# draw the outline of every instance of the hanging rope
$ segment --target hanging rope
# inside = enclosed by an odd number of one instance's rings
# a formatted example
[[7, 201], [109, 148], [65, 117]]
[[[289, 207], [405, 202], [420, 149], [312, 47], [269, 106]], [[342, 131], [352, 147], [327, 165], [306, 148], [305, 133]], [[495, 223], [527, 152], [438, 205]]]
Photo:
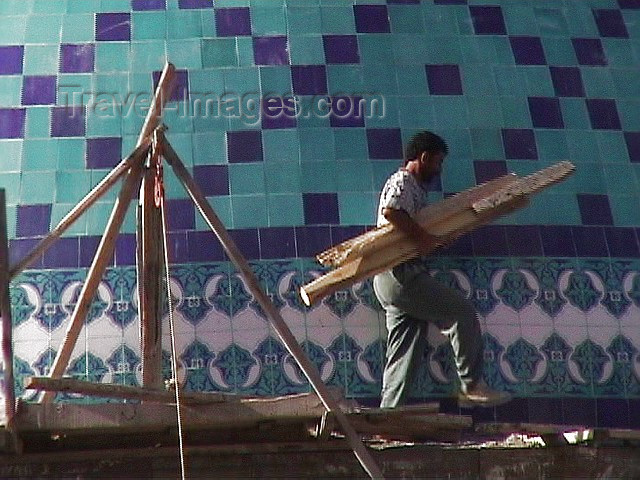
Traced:
[[[171, 296], [167, 233], [167, 223], [166, 219], [164, 187], [163, 183], [162, 152], [158, 150], [157, 155], [156, 172], [154, 190], [155, 206], [160, 208], [162, 220], [162, 233], [164, 261], [164, 269], [167, 292], [167, 297], [171, 346], [171, 363], [172, 377], [171, 381], [174, 386], [176, 407], [179, 444], [181, 471], [181, 479], [185, 480], [186, 476], [182, 420], [180, 396], [180, 390], [178, 376], [177, 353], [175, 334], [172, 297]], [[154, 132], [154, 149], [159, 149], [161, 144], [158, 140], [157, 133]]]

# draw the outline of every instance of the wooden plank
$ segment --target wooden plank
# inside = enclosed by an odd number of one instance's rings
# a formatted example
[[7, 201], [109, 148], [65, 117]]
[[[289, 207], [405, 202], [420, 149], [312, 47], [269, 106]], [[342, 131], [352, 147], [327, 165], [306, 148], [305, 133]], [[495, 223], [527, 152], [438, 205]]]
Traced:
[[[50, 372], [51, 378], [60, 378], [64, 373], [68, 365], [72, 352], [85, 320], [89, 308], [108, 263], [112, 257], [115, 246], [115, 242], [131, 200], [139, 183], [142, 165], [134, 164], [131, 168], [114, 206], [106, 227], [105, 232], [102, 237], [82, 288], [70, 320], [62, 345], [58, 351]], [[51, 402], [56, 394], [52, 392], [45, 392], [41, 400], [43, 402]]]
[[[28, 377], [25, 381], [25, 388], [42, 391], [74, 393], [89, 396], [95, 396], [107, 398], [114, 398], [171, 404], [175, 403], [175, 394], [171, 391], [150, 389], [124, 385], [92, 383], [71, 378], [64, 378], [54, 379], [47, 377]], [[208, 393], [196, 392], [181, 392], [180, 398], [183, 403], [190, 405], [204, 405], [225, 402], [239, 401], [241, 397], [235, 395], [215, 392]]]
[[326, 408], [328, 412], [333, 412], [337, 421], [344, 432], [356, 456], [367, 473], [372, 478], [383, 478], [382, 472], [343, 413], [325, 385], [316, 367], [308, 358], [277, 309], [263, 290], [245, 258], [239, 250], [201, 191], [165, 137], [163, 144], [163, 152], [167, 160], [211, 229], [220, 241], [225, 251], [244, 279], [249, 290], [260, 305], [283, 343], [296, 361]]
[[6, 423], [11, 426], [15, 413], [15, 398], [13, 365], [13, 330], [11, 306], [8, 271], [8, 258], [9, 254], [7, 232], [6, 203], [5, 189], [0, 189], [0, 314], [2, 317], [2, 354], [4, 369], [4, 402]]

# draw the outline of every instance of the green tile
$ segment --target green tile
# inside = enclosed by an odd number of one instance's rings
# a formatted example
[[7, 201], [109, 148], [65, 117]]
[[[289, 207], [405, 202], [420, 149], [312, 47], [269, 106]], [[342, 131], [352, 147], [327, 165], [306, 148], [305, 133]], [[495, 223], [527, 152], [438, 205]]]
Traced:
[[360, 92], [364, 91], [365, 83], [362, 68], [348, 65], [327, 65], [327, 79], [329, 91], [330, 94], [336, 93], [355, 92]]
[[495, 48], [495, 44], [491, 38], [480, 36], [464, 36], [459, 39], [463, 62], [466, 64], [472, 63], [491, 64], [497, 63], [497, 53]]
[[567, 138], [565, 131], [561, 130], [546, 130], [540, 129], [536, 131], [536, 140], [538, 155], [541, 160], [555, 161], [566, 160], [571, 160]]
[[573, 179], [577, 193], [596, 194], [607, 194], [607, 188], [604, 173], [602, 165], [594, 163], [577, 163], [577, 167], [575, 172], [573, 175]]
[[131, 38], [136, 41], [141, 40], [164, 39], [167, 35], [167, 12], [163, 11], [146, 11], [142, 12], [131, 12]]
[[231, 197], [231, 203], [233, 223], [233, 228], [256, 228], [268, 226], [267, 201], [265, 195], [245, 195], [241, 196], [235, 195]]
[[609, 200], [615, 226], [624, 226], [637, 227], [640, 223], [640, 209], [637, 208], [640, 203], [640, 195], [616, 195], [609, 195]]
[[368, 144], [365, 130], [358, 128], [336, 128], [334, 132], [335, 146], [335, 158], [338, 160], [362, 160], [368, 158]]
[[215, 132], [199, 133], [195, 132], [192, 139], [193, 145], [193, 161], [194, 165], [206, 165], [227, 164], [226, 151], [226, 134], [222, 131]]
[[396, 64], [423, 64], [431, 62], [431, 56], [433, 47], [430, 43], [430, 38], [423, 34], [396, 34], [392, 36], [393, 50], [393, 56]]
[[281, 66], [265, 66], [259, 68], [261, 91], [263, 96], [267, 96], [269, 94], [274, 94], [279, 96], [283, 96], [292, 92], [292, 88], [290, 68]]
[[55, 203], [61, 203], [76, 204], [91, 190], [91, 172], [84, 170], [69, 170], [65, 171], [56, 171], [56, 192]]
[[287, 19], [287, 30], [289, 34], [303, 34], [322, 33], [321, 9], [317, 6], [288, 6], [286, 11]]
[[189, 167], [193, 166], [193, 154], [192, 135], [189, 133], [179, 133], [172, 131], [168, 131], [166, 137], [167, 139], [182, 161], [185, 166]]
[[[7, 172], [0, 175], [0, 188], [4, 189], [5, 191], [6, 200], [7, 204], [17, 204], [21, 203], [20, 195], [21, 177], [22, 177], [21, 173], [15, 172]], [[7, 216], [8, 219], [16, 218]], [[48, 190], [52, 189], [49, 185]]]
[[[67, 6], [65, 1], [38, 0], [31, 0], [33, 5], [32, 11], [35, 13], [47, 14], [52, 13], [66, 13], [66, 8]], [[17, 0], [19, 4], [24, 4], [24, 1]]]
[[27, 17], [26, 15], [14, 15], [10, 16], [0, 15], [0, 44], [24, 44], [26, 35]]
[[484, 159], [504, 159], [504, 154], [501, 131], [500, 129], [472, 128], [470, 131], [473, 155], [473, 159], [481, 160]]
[[25, 45], [23, 71], [24, 75], [49, 75], [58, 73], [59, 51], [59, 45]]
[[277, 35], [283, 35], [287, 33], [287, 28], [285, 10], [284, 5], [277, 5], [273, 6], [267, 4], [258, 6], [252, 4], [251, 9], [252, 31], [255, 36]]
[[622, 163], [627, 164], [629, 161], [628, 151], [625, 143], [624, 134], [620, 131], [596, 131], [594, 133], [596, 137], [600, 154], [603, 161], [614, 163]]
[[[439, 129], [434, 132], [443, 137], [449, 146], [449, 153], [446, 162], [449, 163], [468, 163], [472, 157], [471, 137], [467, 128], [458, 128], [461, 126], [456, 126], [455, 128], [447, 129]], [[408, 143], [412, 135], [423, 129], [420, 129], [415, 132], [403, 132], [404, 144]]]
[[509, 35], [531, 35], [535, 36], [539, 35], [538, 23], [532, 6], [512, 3], [503, 6], [502, 9], [503, 15], [507, 29]]
[[560, 105], [565, 127], [567, 129], [589, 129], [591, 126], [585, 102], [583, 98], [560, 98]]
[[7, 231], [7, 235], [8, 239], [16, 238], [17, 234], [16, 235], [17, 212], [17, 205], [13, 205], [7, 204], [6, 208], [7, 226], [6, 224]]
[[612, 96], [615, 89], [613, 80], [607, 69], [595, 67], [581, 67], [581, 75], [585, 91], [587, 97], [608, 98]]
[[527, 92], [529, 96], [547, 96], [551, 97], [555, 95], [555, 93], [548, 66], [525, 66], [520, 68], [525, 73], [526, 79]]
[[553, 4], [548, 6], [542, 6], [533, 9], [537, 24], [541, 35], [545, 38], [553, 36], [567, 36], [569, 32], [568, 29], [568, 25], [564, 17], [563, 10], [562, 8], [554, 8]]
[[[422, 2], [422, 10], [421, 14], [416, 11], [418, 9], [409, 9], [407, 15], [413, 14], [424, 22], [424, 32], [428, 35], [434, 37], [451, 35], [458, 33], [457, 19], [455, 15], [447, 14], [443, 14], [443, 10], [442, 7], [428, 2]], [[398, 9], [398, 10], [402, 8], [401, 4]]]
[[247, 164], [229, 164], [229, 173], [230, 193], [233, 195], [258, 194], [264, 194], [266, 186], [264, 163], [251, 163]]
[[202, 69], [201, 54], [201, 43], [199, 39], [193, 39], [191, 40], [175, 40], [167, 42], [167, 56], [175, 66], [178, 69]]
[[376, 193], [368, 192], [339, 192], [338, 196], [340, 225], [370, 225], [375, 223], [376, 219], [376, 207], [378, 199]]
[[21, 175], [20, 184], [20, 202], [23, 204], [48, 204], [53, 202], [55, 193], [55, 171], [23, 171]]
[[609, 195], [613, 194], [617, 195], [624, 194], [640, 194], [639, 184], [635, 176], [634, 166], [628, 163], [605, 163], [603, 166], [606, 189]]
[[67, 13], [77, 13], [96, 12], [100, 11], [101, 0], [67, 0]]
[[62, 15], [30, 15], [27, 20], [25, 35], [25, 43], [56, 43], [60, 40], [60, 36], [62, 25]]
[[[231, 207], [231, 197], [227, 196], [215, 196], [213, 197], [207, 197], [207, 201], [211, 205], [219, 219], [227, 229], [233, 228], [233, 223]], [[196, 229], [200, 231], [206, 230], [210, 232], [210, 228], [200, 213], [196, 213]]]
[[29, 139], [24, 141], [24, 149], [22, 167], [22, 171], [52, 171], [57, 168], [58, 152], [58, 142], [51, 139], [43, 139], [33, 140]]
[[198, 10], [181, 10], [177, 11], [166, 11], [167, 27], [167, 39], [201, 38], [202, 34], [202, 26], [201, 15]]
[[481, 65], [473, 64], [471, 65], [462, 65], [460, 68], [460, 72], [462, 80], [464, 95], [482, 95], [495, 96], [497, 92], [496, 82], [490, 65]]
[[581, 216], [576, 196], [572, 193], [567, 193], [557, 190], [547, 193], [542, 198], [546, 200], [547, 205], [541, 205], [545, 215], [541, 223], [545, 224], [568, 225], [581, 225]]
[[424, 66], [416, 65], [402, 65], [393, 70], [395, 70], [397, 78], [398, 92], [401, 95], [419, 95], [428, 93], [426, 72]]
[[[636, 69], [620, 68], [613, 68], [610, 70], [615, 88], [616, 96], [619, 98], [637, 98], [640, 87], [640, 75]], [[613, 96], [613, 88], [608, 96]]]
[[373, 190], [377, 192], [381, 191], [382, 188], [388, 177], [399, 168], [402, 164], [402, 162], [398, 160], [384, 160], [382, 161], [378, 161], [372, 162], [373, 178]]
[[498, 98], [502, 113], [504, 124], [510, 128], [531, 128], [532, 124], [527, 99], [523, 97], [506, 96], [498, 97]]
[[128, 0], [101, 0], [100, 5], [100, 12], [116, 12], [127, 11], [131, 9], [131, 2]]
[[62, 27], [61, 42], [65, 43], [80, 42], [93, 42], [95, 39], [95, 19], [94, 14], [78, 14], [70, 13], [63, 16]]
[[131, 55], [130, 46], [128, 43], [120, 42], [98, 42], [95, 47], [96, 53], [96, 72], [124, 72], [130, 70], [130, 63]]
[[555, 65], [564, 66], [577, 64], [577, 58], [570, 38], [556, 37], [547, 37], [545, 36], [541, 38], [543, 46], [546, 60], [549, 65]]
[[301, 183], [300, 166], [298, 162], [286, 161], [287, 162], [268, 162], [264, 164], [264, 171], [266, 186], [266, 193], [271, 194], [298, 193], [301, 191]]
[[390, 53], [394, 51], [394, 44], [391, 36], [387, 35], [371, 34], [361, 34], [357, 36], [360, 53], [361, 64], [380, 65], [389, 65], [394, 63], [394, 58]]
[[425, 26], [422, 14], [422, 10], [420, 5], [388, 5], [388, 12], [391, 30], [392, 33], [420, 33], [425, 31]]
[[371, 192], [373, 187], [373, 169], [370, 161], [366, 160], [354, 160], [346, 162], [336, 162], [336, 169], [334, 174], [336, 177], [336, 190], [339, 192]]
[[111, 136], [118, 137], [122, 135], [122, 121], [120, 116], [115, 108], [111, 108], [108, 113], [104, 113], [98, 112], [94, 109], [87, 112], [87, 137], [107, 137]]
[[495, 98], [480, 96], [470, 97], [466, 97], [469, 117], [469, 127], [501, 127], [504, 125], [502, 115], [501, 104], [495, 100]]
[[623, 129], [627, 131], [640, 130], [640, 100], [630, 99], [616, 99], [616, 104], [620, 117]]
[[26, 128], [25, 126], [26, 137], [31, 138], [49, 138], [50, 134], [50, 107], [31, 107], [26, 110]]
[[23, 153], [23, 149], [27, 148], [23, 144], [23, 140], [0, 140], [0, 151], [2, 151], [2, 162], [0, 162], [0, 173], [15, 172], [20, 172]]
[[202, 39], [202, 64], [204, 68], [213, 67], [234, 67], [238, 66], [238, 58], [236, 50], [236, 45], [235, 38], [218, 38], [214, 39]]
[[328, 128], [309, 128], [309, 129], [299, 129], [300, 149], [300, 160], [302, 163], [318, 161], [330, 161], [335, 160], [335, 140], [332, 129]]
[[167, 60], [165, 52], [165, 41], [151, 41], [139, 42], [131, 42], [131, 70], [137, 72], [148, 72], [161, 70]]
[[290, 55], [292, 64], [298, 65], [325, 64], [323, 40], [321, 35], [291, 35], [288, 37], [289, 41]]
[[65, 138], [63, 139], [58, 139], [58, 161], [57, 170], [81, 170], [86, 168], [85, 156], [86, 142], [84, 138]]
[[602, 38], [601, 40], [604, 48], [605, 54], [609, 64], [613, 66], [623, 66], [633, 67], [635, 63], [633, 48], [632, 44], [627, 39], [613, 38]]
[[[461, 64], [463, 61], [463, 55], [459, 38], [450, 36], [441, 36], [443, 37], [432, 38], [428, 40], [429, 44], [429, 49], [427, 55], [428, 62], [434, 64]], [[423, 54], [421, 50], [420, 57], [423, 58]]]
[[[396, 77], [396, 71], [392, 68], [388, 68], [372, 65], [366, 65], [362, 67], [362, 71], [364, 79], [364, 92], [373, 92], [376, 96], [383, 95], [398, 95], [398, 83]], [[426, 90], [424, 88], [423, 90], [417, 91], [416, 94], [426, 94]], [[406, 92], [401, 93], [406, 94]]]
[[230, 93], [234, 93], [242, 95], [247, 93], [260, 92], [260, 82], [258, 69], [252, 68], [230, 68], [224, 70], [225, 92]]
[[57, 105], [87, 105], [95, 99], [93, 95], [94, 90], [92, 85], [93, 79], [92, 75], [88, 74], [59, 74], [58, 78]]
[[526, 82], [526, 77], [524, 73], [515, 66], [503, 65], [494, 65], [492, 68], [496, 82], [497, 92], [500, 95], [507, 96], [511, 96], [521, 91], [522, 87]]
[[304, 224], [304, 215], [302, 198], [300, 194], [270, 194], [267, 196], [268, 214], [268, 224], [270, 227], [293, 226]]
[[0, 104], [3, 108], [15, 106], [20, 106], [22, 101], [21, 96], [23, 76], [11, 76], [0, 76]]
[[242, 66], [254, 66], [255, 64], [253, 44], [253, 39], [250, 37], [237, 37], [236, 42], [236, 48], [237, 46], [239, 65]]
[[442, 183], [443, 192], [451, 193], [465, 190], [476, 184], [475, 183], [475, 176], [472, 165], [459, 162], [446, 162], [443, 164]]
[[265, 130], [262, 132], [263, 142], [263, 152], [265, 162], [298, 162], [301, 160], [300, 155], [300, 146], [299, 131], [291, 129], [285, 129], [281, 130]]
[[434, 105], [442, 105], [442, 99], [434, 97], [399, 97], [397, 101], [398, 105], [398, 111], [401, 128], [434, 128], [440, 124], [438, 120], [439, 116], [434, 114]]
[[336, 174], [337, 162], [333, 161], [318, 161], [316, 162], [309, 162], [301, 163], [300, 167], [301, 171], [301, 192], [306, 193], [321, 193], [336, 192], [337, 185]]
[[86, 217], [86, 235], [90, 236], [95, 235], [101, 235], [104, 233], [107, 222], [111, 214], [113, 207], [113, 203], [101, 202], [97, 202], [85, 213], [84, 217]]
[[368, 128], [397, 128], [399, 124], [399, 97], [389, 95], [384, 97], [384, 116], [380, 110], [376, 109], [375, 114], [365, 117], [365, 126]]

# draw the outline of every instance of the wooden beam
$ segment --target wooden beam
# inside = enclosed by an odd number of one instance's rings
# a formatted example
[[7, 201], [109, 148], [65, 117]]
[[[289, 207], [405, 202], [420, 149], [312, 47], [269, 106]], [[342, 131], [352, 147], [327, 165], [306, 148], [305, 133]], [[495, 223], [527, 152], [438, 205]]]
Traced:
[[13, 365], [13, 331], [11, 305], [9, 286], [8, 265], [8, 258], [9, 252], [8, 248], [7, 227], [5, 189], [0, 189], [0, 314], [2, 317], [2, 356], [4, 368], [4, 400], [6, 424], [12, 425], [15, 412], [15, 399]]
[[[142, 164], [134, 164], [131, 168], [113, 208], [104, 233], [98, 246], [97, 251], [89, 270], [73, 312], [71, 316], [65, 337], [52, 366], [50, 374], [51, 378], [60, 378], [64, 373], [68, 365], [72, 352], [85, 320], [90, 305], [93, 300], [102, 277], [109, 261], [112, 257], [116, 239], [134, 193], [139, 184]], [[51, 402], [56, 394], [52, 392], [46, 392], [41, 399], [42, 402]]]
[[[25, 382], [25, 388], [42, 391], [74, 393], [89, 396], [95, 396], [107, 398], [117, 398], [121, 399], [170, 404], [175, 403], [175, 392], [164, 390], [154, 390], [132, 386], [124, 385], [98, 383], [83, 381], [71, 378], [63, 378], [55, 379], [47, 377], [28, 377]], [[188, 405], [204, 405], [225, 402], [239, 401], [240, 397], [235, 395], [215, 392], [208, 393], [196, 392], [181, 392], [181, 401]]]
[[163, 154], [209, 226], [218, 238], [227, 254], [236, 267], [246, 283], [247, 287], [261, 307], [283, 343], [298, 364], [327, 410], [334, 414], [356, 456], [367, 473], [373, 478], [384, 478], [381, 471], [342, 411], [324, 384], [317, 369], [308, 358], [277, 309], [263, 290], [248, 263], [218, 217], [170, 144], [165, 138], [163, 142]]

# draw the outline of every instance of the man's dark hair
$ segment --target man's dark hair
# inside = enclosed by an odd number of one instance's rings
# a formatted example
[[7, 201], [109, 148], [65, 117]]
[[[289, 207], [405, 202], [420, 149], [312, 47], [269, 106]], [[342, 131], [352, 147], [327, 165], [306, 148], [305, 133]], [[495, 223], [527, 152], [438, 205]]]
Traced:
[[414, 135], [406, 147], [405, 156], [405, 165], [410, 161], [419, 157], [424, 152], [437, 153], [441, 152], [446, 155], [448, 152], [448, 144], [439, 136], [429, 131], [424, 131]]

